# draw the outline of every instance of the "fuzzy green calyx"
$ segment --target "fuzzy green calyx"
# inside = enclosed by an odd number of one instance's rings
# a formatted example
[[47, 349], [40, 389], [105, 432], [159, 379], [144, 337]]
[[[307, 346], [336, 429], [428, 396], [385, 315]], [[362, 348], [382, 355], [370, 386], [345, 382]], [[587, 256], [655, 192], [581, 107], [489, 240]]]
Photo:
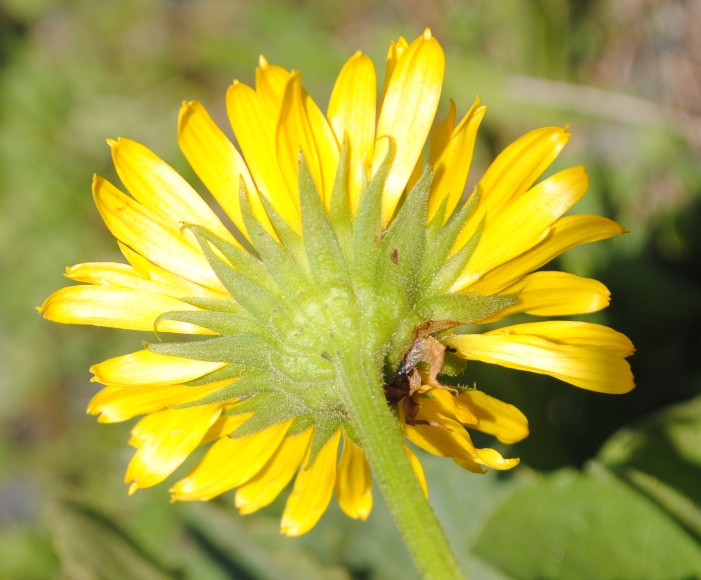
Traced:
[[229, 378], [236, 380], [211, 395], [187, 405], [232, 401], [228, 413], [253, 412], [252, 416], [233, 436], [248, 435], [285, 419], [296, 418], [296, 426], [314, 425], [313, 455], [343, 423], [351, 432], [353, 427], [343, 394], [343, 366], [357, 360], [375, 366], [375, 370], [395, 369], [416, 338], [417, 329], [441, 320], [456, 326], [477, 321], [517, 302], [514, 296], [453, 295], [446, 292], [464, 268], [478, 241], [479, 233], [451, 255], [456, 238], [471, 215], [479, 194], [443, 224], [443, 210], [427, 225], [427, 203], [433, 177], [430, 166], [404, 200], [388, 227], [382, 225], [381, 198], [393, 155], [391, 151], [362, 193], [354, 219], [348, 207], [347, 148], [343, 149], [329, 210], [324, 206], [303, 157], [299, 165], [299, 194], [303, 235], [295, 234], [268, 204], [264, 204], [277, 238], [270, 235], [254, 217], [244, 186], [240, 192], [243, 219], [253, 247], [250, 253], [225, 241], [200, 226], [185, 225], [195, 236], [214, 272], [234, 300], [184, 299], [203, 310], [168, 313], [159, 318], [187, 322], [212, 330], [221, 336], [197, 341], [149, 344], [148, 349], [157, 353], [229, 364], [189, 384], [200, 385]]

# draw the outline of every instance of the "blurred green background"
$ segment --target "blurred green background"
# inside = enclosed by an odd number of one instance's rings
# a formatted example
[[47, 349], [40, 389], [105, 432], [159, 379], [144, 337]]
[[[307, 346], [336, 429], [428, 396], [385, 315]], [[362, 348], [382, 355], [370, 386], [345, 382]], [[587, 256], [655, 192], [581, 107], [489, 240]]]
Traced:
[[252, 84], [259, 53], [284, 67], [301, 69], [306, 87], [324, 109], [340, 65], [359, 48], [373, 57], [381, 80], [388, 42], [402, 34], [411, 40], [429, 25], [446, 50], [447, 67], [441, 117], [451, 96], [462, 115], [478, 93], [490, 109], [480, 132], [469, 189], [491, 159], [513, 139], [538, 126], [570, 124], [573, 138], [553, 169], [584, 163], [591, 177], [590, 194], [575, 208], [578, 213], [600, 213], [625, 224], [630, 234], [567, 252], [557, 266], [604, 281], [614, 294], [611, 308], [587, 319], [608, 324], [630, 336], [638, 349], [631, 361], [639, 387], [629, 395], [615, 397], [586, 392], [545, 377], [474, 364], [467, 370], [481, 388], [519, 406], [530, 419], [532, 434], [526, 441], [502, 452], [523, 458], [521, 467], [505, 474], [471, 475], [449, 461], [422, 455], [434, 505], [465, 568], [476, 578], [701, 578], [701, 244], [701, 3], [695, 0], [489, 0], [422, 2], [418, 0], [297, 1], [157, 0], [0, 0], [0, 579], [183, 578], [413, 578], [415, 573], [379, 496], [368, 524], [346, 519], [334, 505], [309, 535], [293, 540], [277, 535], [280, 501], [258, 515], [241, 518], [233, 509], [231, 493], [211, 504], [169, 505], [166, 484], [128, 496], [122, 478], [132, 451], [126, 444], [131, 424], [99, 425], [83, 411], [98, 386], [89, 382], [89, 365], [137, 349], [143, 337], [136, 333], [50, 324], [33, 311], [51, 292], [64, 285], [63, 267], [86, 261], [122, 261], [91, 200], [90, 179], [94, 171], [116, 181], [105, 137], [129, 136], [154, 149], [203, 191], [176, 146], [176, 119], [181, 100], [200, 99], [227, 132], [223, 94], [234, 77]]

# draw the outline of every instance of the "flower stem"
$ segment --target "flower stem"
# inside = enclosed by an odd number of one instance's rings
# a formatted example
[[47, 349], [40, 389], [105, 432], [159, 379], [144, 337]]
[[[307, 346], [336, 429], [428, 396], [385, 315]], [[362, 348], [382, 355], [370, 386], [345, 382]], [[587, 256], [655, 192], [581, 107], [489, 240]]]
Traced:
[[357, 347], [337, 355], [340, 389], [354, 428], [362, 443], [385, 499], [417, 568], [422, 577], [442, 580], [464, 578], [442, 528], [425, 496], [413, 471], [403, 445], [403, 437], [400, 425], [389, 409], [384, 395], [383, 380], [378, 364], [366, 353], [359, 352]]

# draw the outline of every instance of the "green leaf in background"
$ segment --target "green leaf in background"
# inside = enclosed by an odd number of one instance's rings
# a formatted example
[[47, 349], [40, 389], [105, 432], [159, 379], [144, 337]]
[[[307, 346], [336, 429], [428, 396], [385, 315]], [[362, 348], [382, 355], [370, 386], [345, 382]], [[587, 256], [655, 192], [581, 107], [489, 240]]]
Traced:
[[675, 521], [658, 506], [618, 480], [593, 473], [579, 473], [569, 470], [563, 470], [557, 474], [545, 477], [537, 483], [514, 493], [489, 520], [474, 549], [476, 555], [514, 578], [558, 578], [607, 579], [634, 578], [638, 579], [701, 578], [701, 546]]
[[626, 428], [614, 435], [599, 453], [599, 460], [618, 477], [648, 496], [668, 512], [701, 542], [701, 399], [697, 398], [664, 411], [643, 422], [635, 428]]
[[227, 509], [215, 503], [191, 505], [185, 512], [185, 525], [194, 540], [215, 560], [221, 563], [222, 571], [228, 571], [228, 577], [244, 580], [303, 580], [312, 578], [316, 580], [347, 580], [351, 576], [341, 567], [326, 567], [317, 561], [312, 554], [300, 548], [299, 544], [288, 540], [279, 533], [279, 518], [271, 517], [243, 518], [234, 512], [233, 507]]
[[163, 568], [146, 554], [122, 531], [104, 516], [86, 507], [69, 502], [56, 504], [50, 516], [50, 527], [53, 533], [54, 545], [60, 561], [62, 574], [65, 578], [85, 580], [121, 580], [128, 579], [151, 580], [164, 580], [180, 576], [176, 571]]

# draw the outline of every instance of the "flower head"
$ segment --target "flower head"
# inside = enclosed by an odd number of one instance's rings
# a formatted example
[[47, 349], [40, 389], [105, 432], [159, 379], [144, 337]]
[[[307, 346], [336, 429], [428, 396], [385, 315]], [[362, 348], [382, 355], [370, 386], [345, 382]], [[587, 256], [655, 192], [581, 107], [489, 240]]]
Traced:
[[[270, 504], [293, 479], [294, 485], [282, 517], [283, 533], [302, 534], [317, 522], [335, 492], [342, 509], [353, 518], [366, 518], [372, 509], [371, 480], [363, 434], [358, 432], [341, 385], [357, 359], [384, 374], [383, 392], [374, 404], [391, 406], [407, 440], [433, 454], [450, 457], [467, 470], [508, 469], [519, 463], [490, 448], [476, 449], [466, 427], [487, 433], [508, 444], [527, 436], [528, 424], [520, 410], [477, 389], [442, 385], [441, 376], [463, 372], [465, 361], [476, 360], [549, 375], [589, 390], [622, 394], [634, 386], [627, 358], [634, 350], [628, 338], [606, 327], [582, 322], [532, 322], [476, 333], [478, 323], [495, 323], [514, 313], [556, 316], [593, 312], [608, 305], [609, 291], [597, 281], [539, 268], [570, 247], [623, 233], [620, 225], [599, 216], [563, 216], [586, 192], [588, 181], [583, 167], [563, 170], [535, 184], [569, 139], [567, 130], [551, 127], [528, 132], [497, 157], [466, 201], [462, 201], [477, 130], [486, 110], [477, 100], [460, 121], [452, 101], [446, 118], [432, 129], [426, 165], [422, 156], [438, 108], [445, 56], [428, 30], [409, 45], [403, 38], [390, 46], [384, 85], [378, 107], [375, 70], [369, 58], [358, 51], [341, 69], [325, 115], [302, 87], [301, 75], [260, 60], [254, 89], [235, 80], [227, 94], [227, 109], [241, 154], [198, 102], [185, 102], [180, 112], [178, 137], [182, 152], [235, 227], [230, 230], [184, 179], [146, 147], [128, 139], [109, 140], [116, 170], [129, 196], [100, 176], [92, 181], [96, 205], [128, 263], [86, 263], [67, 268], [67, 277], [82, 284], [59, 289], [39, 308], [46, 318], [59, 322], [98, 325], [159, 333], [145, 349], [94, 365], [94, 380], [105, 385], [88, 406], [101, 422], [123, 421], [141, 415], [129, 441], [137, 450], [125, 474], [130, 492], [162, 482], [200, 445], [209, 447], [200, 464], [171, 488], [174, 501], [207, 500], [236, 487], [236, 506], [247, 514]], [[420, 463], [410, 447], [404, 446], [418, 479], [426, 490]], [[196, 335], [198, 340], [161, 340], [161, 333]]]

